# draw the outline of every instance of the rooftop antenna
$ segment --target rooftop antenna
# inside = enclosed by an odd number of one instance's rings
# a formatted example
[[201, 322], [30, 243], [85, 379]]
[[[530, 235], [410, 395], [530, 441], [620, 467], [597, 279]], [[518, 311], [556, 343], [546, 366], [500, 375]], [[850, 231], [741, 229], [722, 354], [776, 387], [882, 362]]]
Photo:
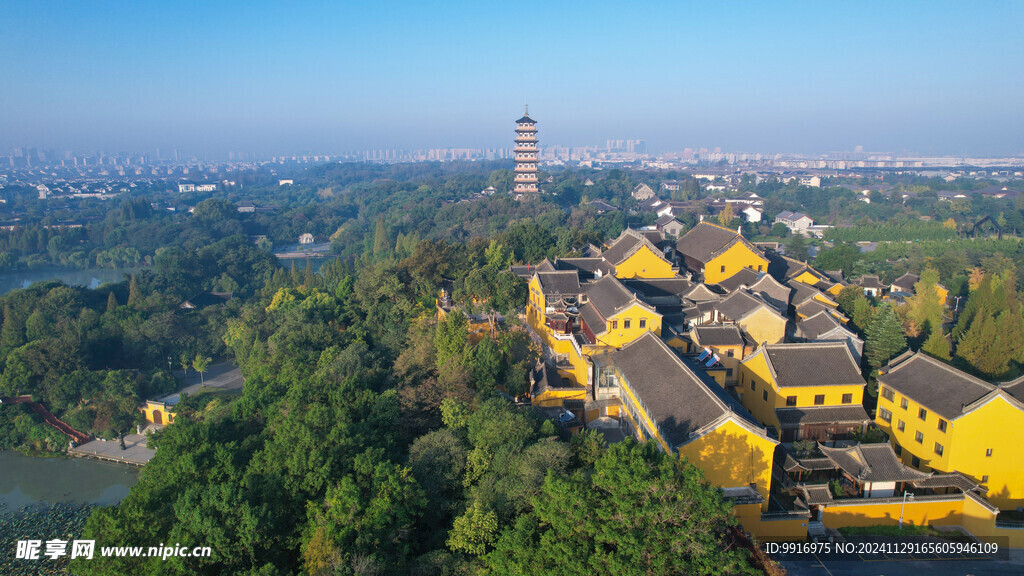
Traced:
[[525, 113], [524, 115], [528, 117], [529, 116], [528, 109], [528, 104], [525, 104]]

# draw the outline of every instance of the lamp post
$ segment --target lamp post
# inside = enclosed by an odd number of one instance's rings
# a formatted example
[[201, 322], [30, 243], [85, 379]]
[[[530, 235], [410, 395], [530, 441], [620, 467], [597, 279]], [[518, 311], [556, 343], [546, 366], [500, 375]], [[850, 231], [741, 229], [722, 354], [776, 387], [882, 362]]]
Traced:
[[905, 505], [908, 497], [913, 501], [914, 495], [908, 491], [904, 491], [903, 498], [903, 502], [901, 508], [901, 512], [899, 520], [899, 529], [902, 530], [903, 524], [903, 518]]

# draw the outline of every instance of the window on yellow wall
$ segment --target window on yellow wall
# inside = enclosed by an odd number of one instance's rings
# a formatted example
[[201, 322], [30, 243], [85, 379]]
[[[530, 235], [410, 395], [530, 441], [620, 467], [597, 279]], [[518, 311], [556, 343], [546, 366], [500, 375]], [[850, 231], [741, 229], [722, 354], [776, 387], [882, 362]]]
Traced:
[[923, 434], [920, 430], [915, 433], [915, 441], [919, 443], [923, 443]]
[[611, 320], [611, 328], [612, 330], [616, 330], [618, 328], [618, 324], [617, 320], [613, 320], [612, 322]]
[[894, 401], [894, 393], [891, 389], [887, 387], [883, 387], [881, 393], [884, 398], [890, 401]]
[[934, 451], [937, 455], [942, 456], [943, 454], [944, 448], [941, 444], [937, 443], [935, 443], [934, 447]]
[[763, 265], [758, 265], [757, 270], [758, 272], [762, 272], [763, 270]]
[[849, 394], [843, 394], [842, 397], [842, 403], [844, 404], [848, 404], [852, 403], [852, 394], [847, 393]]
[[900, 405], [902, 409], [906, 410], [908, 406], [908, 401], [906, 397], [902, 398], [901, 399]]
[[887, 422], [891, 422], [892, 416], [891, 412], [884, 408], [879, 408], [879, 416], [883, 421]]
[[992, 448], [988, 448], [986, 451], [986, 457], [991, 457], [993, 453], [993, 449]]
[[723, 273], [726, 271], [726, 266], [722, 265], [720, 270], [722, 274]]
[[768, 398], [768, 394], [767, 390], [764, 390], [762, 395], [765, 402], [767, 402]]
[[927, 410], [923, 408], [920, 408], [918, 414], [919, 419], [923, 420], [921, 421], [926, 421], [927, 419]]
[[920, 458], [916, 456], [913, 456], [911, 462], [912, 466], [915, 468], [920, 468], [921, 465]]
[[646, 328], [647, 320], [645, 319], [640, 319], [639, 322], [639, 328], [643, 329]]
[[824, 405], [825, 401], [825, 395], [821, 394], [822, 395], [815, 395], [814, 400], [814, 405], [818, 406], [823, 405]]
[[983, 475], [981, 479], [981, 484], [984, 485], [988, 483], [989, 479], [989, 475]]
[[787, 396], [786, 401], [786, 406], [796, 406], [797, 404], [797, 396]]
[[631, 320], [629, 319], [624, 319], [623, 325], [624, 327], [624, 329], [630, 329], [631, 325]]
[[756, 390], [756, 381], [752, 380], [750, 384], [751, 391]]
[[898, 423], [897, 427], [900, 432], [903, 432], [905, 429], [905, 423], [903, 420], [899, 420]]
[[940, 418], [938, 421], [938, 430], [942, 432], [946, 432], [947, 428], [947, 421], [944, 421], [946, 420]]

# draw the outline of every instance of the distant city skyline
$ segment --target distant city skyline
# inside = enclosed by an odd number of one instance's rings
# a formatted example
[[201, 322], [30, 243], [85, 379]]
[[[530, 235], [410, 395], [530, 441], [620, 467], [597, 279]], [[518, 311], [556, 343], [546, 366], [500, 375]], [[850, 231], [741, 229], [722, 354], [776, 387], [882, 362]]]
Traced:
[[14, 0], [0, 4], [0, 156], [17, 147], [116, 153], [179, 149], [222, 158], [235, 151], [247, 154], [331, 154], [361, 150], [453, 148], [508, 149], [522, 104], [528, 103], [545, 145], [594, 146], [609, 140], [644, 140], [650, 154], [704, 147], [734, 152], [823, 153], [855, 149], [920, 155], [1009, 156], [1024, 154], [1024, 66], [1024, 40], [1017, 29], [1024, 5], [1012, 2], [967, 3], [931, 2], [821, 4], [771, 3], [737, 6], [597, 2], [585, 4], [440, 2], [419, 5], [301, 6], [263, 2], [229, 3], [33, 2]]

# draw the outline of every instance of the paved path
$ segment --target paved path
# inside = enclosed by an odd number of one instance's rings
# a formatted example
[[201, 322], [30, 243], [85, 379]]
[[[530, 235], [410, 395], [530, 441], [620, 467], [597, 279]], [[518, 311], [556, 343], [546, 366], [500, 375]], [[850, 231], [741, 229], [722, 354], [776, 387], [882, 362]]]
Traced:
[[122, 451], [119, 441], [115, 440], [106, 441], [101, 439], [94, 440], [68, 450], [69, 454], [143, 466], [155, 455], [155, 450], [146, 447], [146, 434], [129, 434], [125, 436], [126, 449]]
[[162, 401], [176, 401], [183, 392], [193, 396], [203, 387], [219, 388], [223, 390], [241, 390], [245, 381], [239, 369], [231, 361], [210, 365], [207, 371], [202, 374], [202, 379], [196, 371], [190, 370], [185, 378], [182, 371], [175, 371], [173, 376], [183, 381], [184, 387], [176, 393], [160, 399]]

